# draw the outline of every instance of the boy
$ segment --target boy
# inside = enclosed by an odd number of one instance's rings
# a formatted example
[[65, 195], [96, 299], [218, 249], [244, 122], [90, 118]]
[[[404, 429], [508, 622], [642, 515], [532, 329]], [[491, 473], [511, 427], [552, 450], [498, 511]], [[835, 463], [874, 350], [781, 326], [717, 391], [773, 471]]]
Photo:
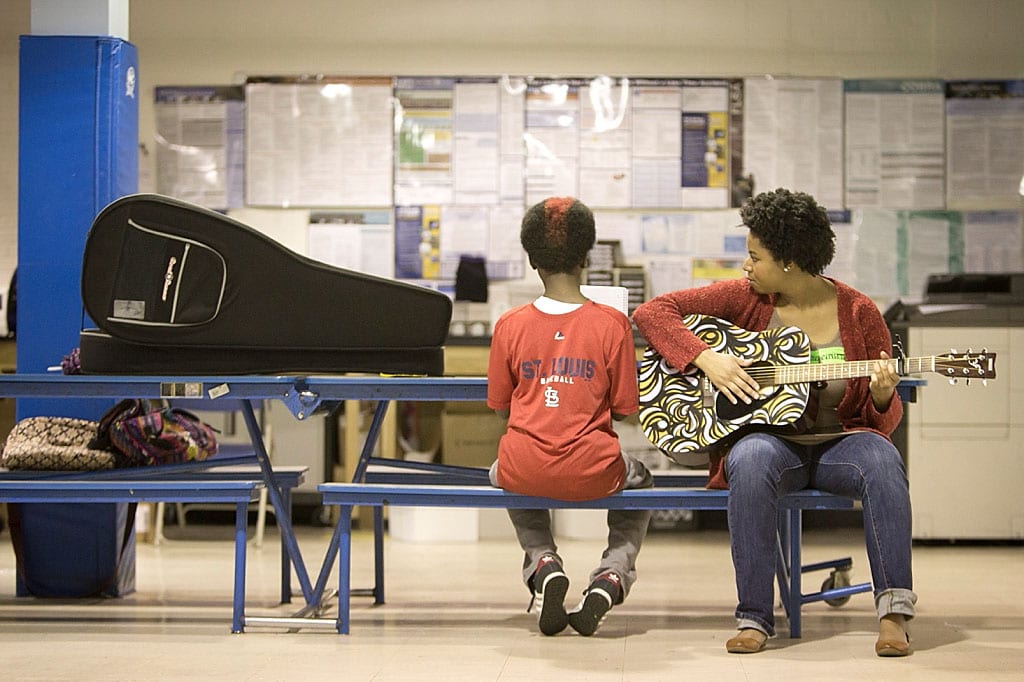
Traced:
[[[625, 418], [638, 410], [635, 349], [629, 320], [617, 310], [585, 299], [580, 290], [583, 269], [596, 237], [593, 213], [576, 199], [565, 197], [548, 199], [529, 208], [522, 221], [521, 243], [544, 285], [544, 294], [532, 303], [509, 310], [496, 323], [490, 347], [487, 405], [509, 421], [490, 474], [492, 484], [517, 493], [568, 500], [603, 498], [624, 488], [651, 487], [651, 474], [642, 463], [623, 453], [611, 422]], [[636, 578], [635, 561], [652, 515], [647, 511], [608, 510], [609, 539], [607, 547], [580, 604], [567, 614], [563, 602], [569, 586], [552, 535], [549, 509], [520, 510], [508, 510], [525, 555], [523, 575], [535, 603], [541, 633], [554, 636], [569, 625], [585, 637], [594, 634], [609, 608], [622, 602]]]

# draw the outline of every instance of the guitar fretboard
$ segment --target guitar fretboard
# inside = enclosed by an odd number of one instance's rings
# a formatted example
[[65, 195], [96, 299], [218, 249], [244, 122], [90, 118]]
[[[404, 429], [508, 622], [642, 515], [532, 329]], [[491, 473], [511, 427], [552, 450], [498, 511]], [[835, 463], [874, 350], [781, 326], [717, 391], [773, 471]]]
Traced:
[[[756, 371], [752, 374], [761, 386], [835, 380], [871, 376], [875, 360], [865, 360], [848, 362], [773, 366], [770, 379], [765, 380]], [[897, 361], [897, 371], [901, 375], [935, 371], [936, 355], [916, 358], [904, 358]]]

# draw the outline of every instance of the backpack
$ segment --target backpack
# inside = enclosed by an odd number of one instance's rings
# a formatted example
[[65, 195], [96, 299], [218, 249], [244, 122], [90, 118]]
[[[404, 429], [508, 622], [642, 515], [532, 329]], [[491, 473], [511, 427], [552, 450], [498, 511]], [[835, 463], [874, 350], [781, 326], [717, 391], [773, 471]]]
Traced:
[[118, 467], [148, 466], [206, 460], [217, 453], [218, 445], [213, 428], [188, 411], [180, 408], [171, 407], [161, 400], [154, 403], [139, 399], [125, 399], [113, 407], [101, 418], [96, 438], [89, 447], [109, 448], [114, 454]]

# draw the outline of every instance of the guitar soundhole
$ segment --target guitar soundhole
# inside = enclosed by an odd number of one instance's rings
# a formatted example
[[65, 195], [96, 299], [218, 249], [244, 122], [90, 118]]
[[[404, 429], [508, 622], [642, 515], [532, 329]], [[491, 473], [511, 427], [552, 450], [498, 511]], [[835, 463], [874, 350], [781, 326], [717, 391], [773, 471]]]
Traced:
[[730, 421], [734, 421], [762, 407], [771, 397], [771, 395], [763, 396], [753, 400], [750, 404], [739, 402], [734, 406], [724, 394], [719, 393], [716, 400], [716, 412], [719, 419]]
[[[733, 421], [742, 418], [760, 408], [775, 395], [778, 387], [767, 386], [761, 388], [759, 397], [755, 399], [749, 404], [741, 401], [733, 405], [726, 396], [719, 391], [716, 397], [716, 413], [719, 419]], [[766, 362], [757, 362], [747, 368], [748, 372], [758, 367], [766, 367], [771, 365]]]

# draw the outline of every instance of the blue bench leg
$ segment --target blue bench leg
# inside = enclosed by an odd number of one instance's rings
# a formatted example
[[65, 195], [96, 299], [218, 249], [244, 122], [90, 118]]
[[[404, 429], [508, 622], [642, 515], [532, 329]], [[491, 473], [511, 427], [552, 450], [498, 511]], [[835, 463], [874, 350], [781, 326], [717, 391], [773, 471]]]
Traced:
[[246, 564], [246, 545], [247, 541], [246, 534], [248, 522], [248, 504], [240, 501], [236, 506], [235, 555], [235, 569], [232, 629], [232, 633], [243, 633], [244, 627], [245, 580]]
[[789, 541], [789, 569], [790, 587], [789, 592], [790, 602], [788, 611], [790, 638], [801, 638], [802, 582], [801, 558], [802, 542], [802, 511], [798, 509], [791, 509], [787, 514]]
[[242, 403], [242, 412], [258, 463], [267, 485], [268, 496], [274, 509], [279, 531], [296, 574], [306, 605], [318, 603], [321, 595], [314, 595], [312, 585], [296, 539], [289, 512], [283, 500], [283, 496], [274, 482], [273, 470], [262, 439], [262, 434], [253, 409], [252, 401], [247, 400]]
[[777, 564], [777, 582], [779, 587], [780, 599], [788, 619], [790, 638], [799, 638], [801, 634], [801, 608], [803, 601], [801, 578], [801, 537], [802, 511], [798, 509], [787, 509], [779, 512], [779, 518]]
[[351, 524], [352, 506], [339, 505], [339, 519], [337, 524], [338, 536], [339, 569], [337, 630], [339, 634], [349, 634], [351, 576], [350, 572], [351, 562]]
[[383, 506], [374, 506], [373, 511], [374, 537], [374, 550], [375, 582], [373, 591], [374, 599], [374, 604], [379, 605], [385, 603], [384, 592], [385, 577], [384, 574], [384, 548], [383, 537], [384, 533], [383, 522]]
[[[281, 558], [281, 604], [291, 603], [292, 596], [291, 583], [291, 564], [288, 553], [288, 548], [283, 534], [280, 534]], [[282, 489], [281, 494], [282, 502], [290, 519], [291, 518], [292, 504], [291, 491], [287, 489]]]

